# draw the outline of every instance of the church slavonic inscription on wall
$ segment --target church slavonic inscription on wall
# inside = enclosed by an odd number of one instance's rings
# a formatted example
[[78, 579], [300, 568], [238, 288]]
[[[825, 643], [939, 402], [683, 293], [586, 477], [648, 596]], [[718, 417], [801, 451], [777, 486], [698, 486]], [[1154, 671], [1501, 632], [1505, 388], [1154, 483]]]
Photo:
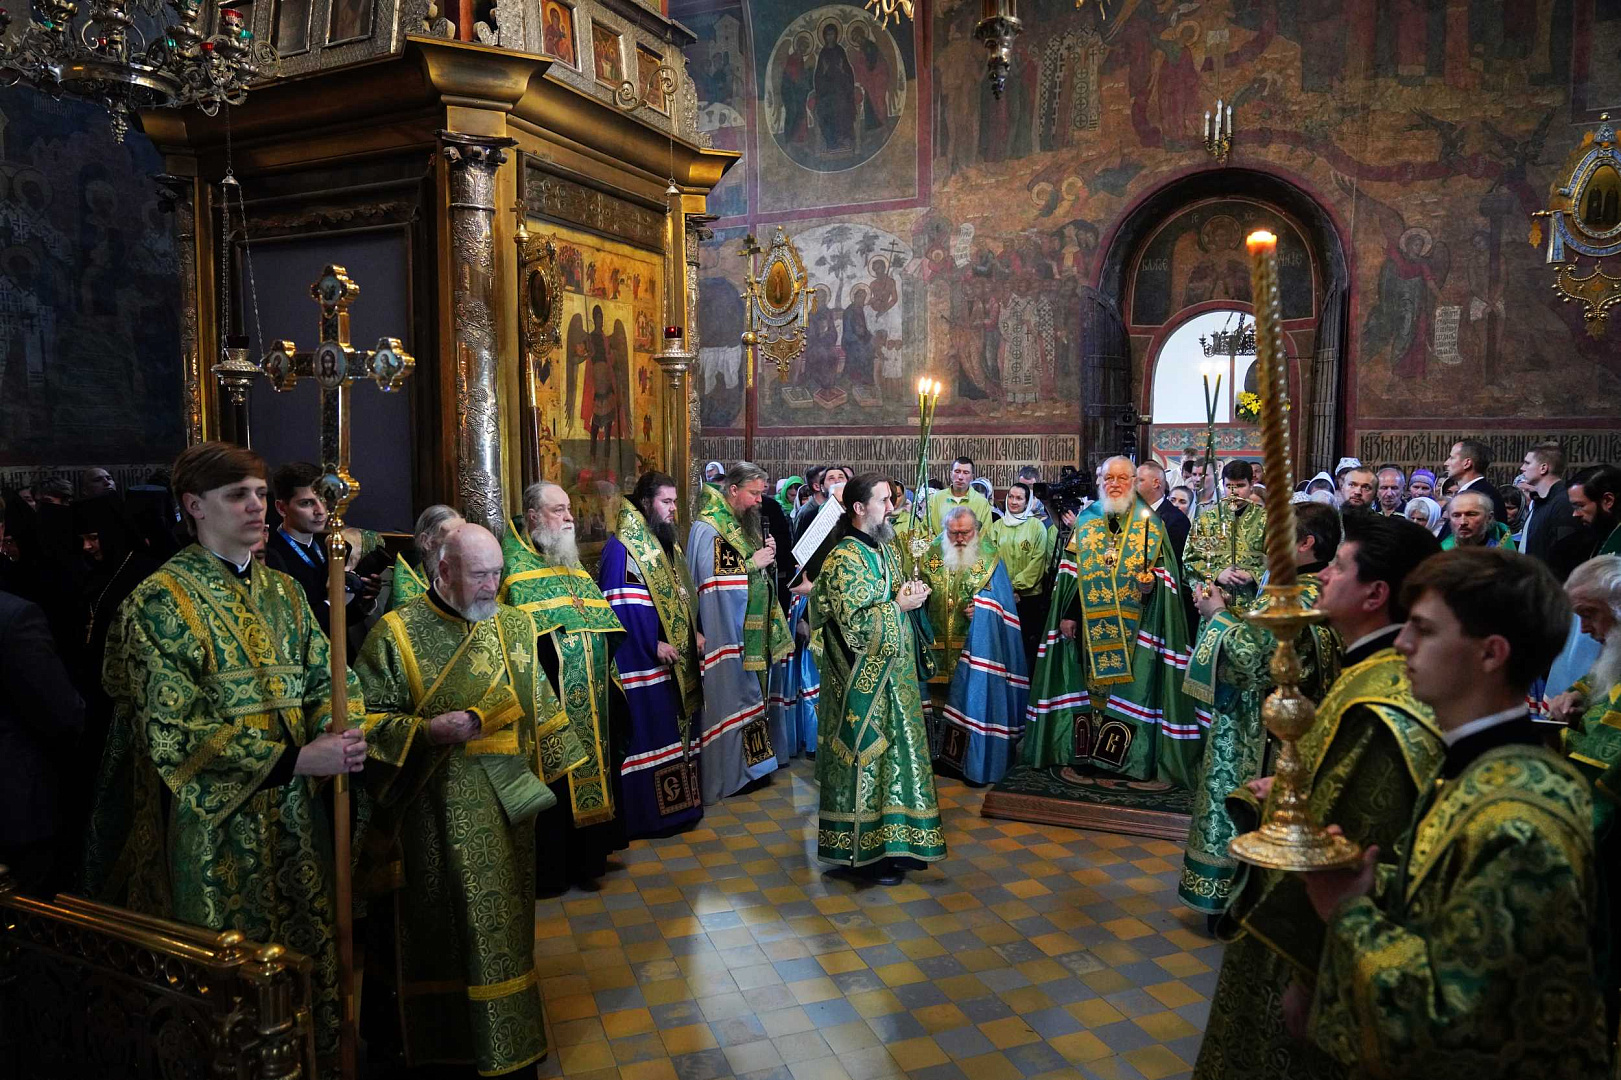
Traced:
[[[798, 437], [764, 436], [755, 439], [755, 460], [774, 477], [793, 475], [816, 463], [839, 462], [852, 467], [857, 474], [876, 470], [910, 484], [915, 482], [917, 437], [848, 435], [840, 437]], [[1012, 482], [1019, 466], [1034, 464], [1050, 479], [1056, 479], [1060, 465], [1078, 463], [1080, 451], [1078, 435], [1018, 435], [1012, 436], [936, 435], [931, 445], [930, 474], [943, 480], [954, 457], [964, 454], [974, 459], [977, 474], [988, 477], [999, 490]], [[742, 456], [742, 437], [733, 436], [701, 437], [695, 457], [733, 462]]]
[[1512, 479], [1525, 453], [1538, 442], [1557, 440], [1565, 450], [1568, 471], [1602, 463], [1621, 461], [1621, 429], [1538, 430], [1483, 432], [1478, 429], [1460, 430], [1365, 430], [1358, 433], [1357, 454], [1363, 462], [1373, 464], [1393, 462], [1408, 468], [1415, 466], [1435, 468], [1445, 461], [1454, 443], [1465, 438], [1482, 438], [1490, 448], [1494, 464], [1490, 472], [1493, 482], [1506, 483]]

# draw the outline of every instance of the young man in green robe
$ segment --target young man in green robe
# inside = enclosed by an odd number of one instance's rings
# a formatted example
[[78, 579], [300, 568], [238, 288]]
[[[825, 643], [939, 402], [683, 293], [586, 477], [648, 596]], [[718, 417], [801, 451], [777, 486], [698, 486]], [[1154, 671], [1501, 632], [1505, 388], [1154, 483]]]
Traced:
[[[1184, 693], [1198, 701], [1202, 721], [1208, 715], [1208, 733], [1178, 890], [1179, 898], [1192, 909], [1213, 917], [1225, 912], [1237, 866], [1227, 849], [1237, 830], [1226, 804], [1231, 791], [1270, 772], [1272, 752], [1261, 714], [1263, 700], [1276, 688], [1269, 667], [1278, 642], [1270, 632], [1253, 626], [1227, 608], [1222, 590], [1206, 584], [1193, 586], [1197, 608], [1203, 617], [1184, 683]], [[1336, 554], [1342, 530], [1337, 510], [1315, 502], [1296, 506], [1295, 562], [1306, 605], [1316, 604], [1320, 589], [1317, 575]], [[1339, 674], [1339, 639], [1331, 627], [1319, 624], [1301, 637], [1296, 650], [1302, 664], [1302, 692], [1315, 701]]]
[[903, 580], [887, 517], [893, 503], [885, 477], [864, 474], [846, 485], [841, 538], [832, 546], [815, 581], [810, 603], [812, 639], [822, 677], [822, 700], [826, 705], [817, 767], [821, 782], [817, 853], [821, 860], [863, 871], [885, 885], [900, 884], [904, 871], [947, 857], [922, 710], [910, 612], [924, 605], [930, 596], [927, 585]]
[[[1297, 746], [1308, 768], [1307, 801], [1317, 822], [1338, 821], [1352, 840], [1388, 850], [1409, 822], [1413, 806], [1438, 769], [1444, 747], [1431, 712], [1411, 692], [1403, 658], [1391, 647], [1407, 613], [1400, 596], [1403, 581], [1440, 547], [1428, 530], [1402, 518], [1385, 518], [1364, 510], [1343, 517], [1344, 536], [1331, 563], [1320, 572], [1318, 605], [1345, 644], [1340, 674], [1317, 707], [1316, 722]], [[1287, 1032], [1284, 1023], [1285, 995], [1294, 984], [1304, 988], [1317, 968], [1322, 946], [1322, 925], [1312, 914], [1301, 875], [1239, 865], [1218, 933], [1228, 942], [1194, 1074], [1195, 1080], [1340, 1080], [1346, 1070], [1319, 1048]], [[1227, 807], [1235, 834], [1257, 828], [1271, 777], [1232, 791]]]
[[1254, 468], [1247, 460], [1232, 460], [1221, 469], [1227, 496], [1200, 512], [1195, 519], [1183, 553], [1184, 576], [1190, 583], [1214, 585], [1221, 588], [1232, 602], [1254, 598], [1265, 564], [1265, 511], [1263, 506], [1251, 502], [1249, 497], [1254, 481]]
[[554, 784], [559, 803], [537, 822], [538, 864], [541, 892], [560, 891], [573, 883], [588, 884], [605, 874], [608, 855], [626, 846], [624, 823], [618, 813], [618, 780], [624, 752], [624, 698], [613, 682], [612, 657], [625, 631], [592, 576], [581, 566], [569, 496], [559, 485], [542, 481], [525, 490], [524, 530], [511, 523], [503, 544], [506, 568], [499, 599], [531, 615], [538, 635], [538, 658], [565, 710], [588, 759]]
[[481, 1076], [507, 1075], [531, 1065], [547, 1052], [539, 982], [534, 964], [535, 817], [556, 800], [543, 780], [556, 780], [587, 759], [535, 657], [535, 636], [529, 615], [495, 601], [504, 564], [500, 544], [483, 526], [463, 523], [443, 538], [430, 590], [385, 615], [368, 637], [356, 669], [369, 706], [365, 724], [373, 767], [368, 777], [379, 804], [372, 829], [385, 832], [404, 873], [395, 900], [395, 962], [385, 979], [397, 972], [401, 1031], [407, 1066], [474, 1065]]
[[438, 551], [446, 535], [462, 524], [464, 520], [456, 510], [445, 504], [434, 504], [425, 509], [417, 519], [414, 532], [414, 551], [400, 553], [396, 557], [387, 609], [392, 611], [425, 594], [429, 589], [438, 561]]
[[970, 457], [958, 457], [953, 462], [949, 473], [950, 487], [930, 493], [925, 504], [925, 516], [930, 537], [937, 536], [943, 531], [946, 513], [958, 506], [965, 506], [973, 511], [982, 528], [988, 526], [993, 516], [991, 506], [984, 496], [972, 488], [975, 465]]
[[1359, 868], [1299, 875], [1326, 931], [1308, 1027], [1312, 1039], [1359, 1077], [1411, 1077], [1426, 1080], [1516, 1080], [1529, 1076], [1598, 1077], [1609, 1074], [1610, 1049], [1593, 941], [1599, 914], [1590, 786], [1575, 766], [1544, 746], [1544, 729], [1527, 715], [1527, 690], [1559, 653], [1572, 612], [1558, 583], [1538, 559], [1498, 549], [1447, 551], [1413, 573], [1403, 591], [1411, 613], [1395, 644], [1406, 661], [1413, 692], [1433, 709], [1447, 748], [1437, 776], [1425, 789], [1398, 846], [1395, 865], [1380, 865], [1381, 849], [1369, 848]]
[[1135, 492], [1135, 468], [1127, 457], [1112, 457], [1103, 464], [1101, 498], [1078, 519], [1055, 583], [1045, 633], [1032, 668], [1027, 729], [1019, 752], [1022, 764], [1043, 768], [1074, 763], [1140, 780], [1158, 780], [1192, 788], [1202, 754], [1202, 733], [1191, 700], [1180, 691], [1187, 664], [1187, 629], [1175, 552], [1163, 524]]
[[[114, 707], [86, 854], [86, 893], [95, 899], [214, 930], [238, 930], [250, 941], [280, 944], [312, 958], [317, 1050], [335, 1066], [340, 1021], [331, 827], [321, 789], [323, 778], [361, 770], [368, 747], [359, 726], [332, 733], [329, 645], [297, 581], [254, 560], [250, 549], [262, 538], [268, 490], [264, 463], [257, 453], [231, 444], [209, 441], [189, 447], [174, 463], [171, 485], [195, 540], [134, 590], [117, 611], [104, 654], [103, 683]], [[365, 708], [351, 672], [348, 683], [348, 720], [357, 726]]]

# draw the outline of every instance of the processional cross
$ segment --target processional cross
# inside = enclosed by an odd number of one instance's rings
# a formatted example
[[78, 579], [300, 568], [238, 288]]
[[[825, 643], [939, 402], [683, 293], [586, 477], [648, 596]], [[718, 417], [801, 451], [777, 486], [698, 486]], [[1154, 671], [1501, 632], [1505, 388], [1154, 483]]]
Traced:
[[[320, 308], [318, 345], [311, 351], [301, 352], [291, 340], [275, 341], [260, 363], [277, 392], [292, 390], [300, 377], [313, 377], [320, 385], [320, 437], [322, 474], [313, 487], [328, 509], [327, 551], [331, 678], [331, 732], [348, 728], [345, 579], [349, 545], [343, 534], [343, 515], [361, 487], [350, 471], [350, 389], [355, 379], [370, 376], [385, 393], [397, 389], [413, 371], [415, 362], [398, 338], [382, 337], [374, 350], [354, 350], [349, 341], [349, 309], [361, 293], [342, 265], [327, 265], [309, 292]], [[342, 1075], [348, 1080], [356, 1076], [357, 1017], [354, 987], [353, 919], [350, 842], [350, 809], [347, 776], [340, 773], [334, 780], [334, 851], [341, 1004], [340, 1048]]]

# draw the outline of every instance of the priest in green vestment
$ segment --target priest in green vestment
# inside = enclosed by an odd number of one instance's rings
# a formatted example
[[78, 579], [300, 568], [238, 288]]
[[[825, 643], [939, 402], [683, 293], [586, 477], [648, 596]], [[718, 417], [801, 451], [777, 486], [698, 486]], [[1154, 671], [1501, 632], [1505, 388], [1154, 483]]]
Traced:
[[1601, 922], [1589, 783], [1572, 763], [1545, 747], [1545, 728], [1527, 715], [1527, 691], [1560, 651], [1572, 612], [1557, 581], [1538, 559], [1498, 549], [1471, 548], [1446, 552], [1415, 571], [1403, 590], [1412, 612], [1395, 645], [1405, 659], [1413, 693], [1432, 708], [1446, 746], [1437, 777], [1425, 786], [1390, 862], [1384, 848], [1368, 850], [1360, 868], [1299, 875], [1326, 933], [1305, 1031], [1356, 1077], [1438, 1080], [1521, 1080], [1528, 1077], [1598, 1077], [1610, 1074], [1610, 1044], [1594, 949], [1595, 924]]
[[572, 728], [586, 753], [586, 761], [554, 783], [560, 804], [538, 821], [540, 891], [559, 891], [571, 884], [592, 882], [606, 873], [607, 855], [626, 846], [625, 827], [619, 812], [619, 778], [626, 742], [624, 697], [615, 684], [612, 657], [625, 631], [593, 577], [581, 566], [569, 496], [562, 487], [542, 480], [526, 489], [523, 530], [511, 523], [502, 544], [506, 562], [500, 599], [530, 614], [538, 634], [538, 658], [568, 714]]
[[430, 590], [386, 614], [369, 635], [356, 669], [367, 700], [368, 784], [379, 802], [371, 828], [384, 833], [403, 872], [395, 899], [395, 963], [380, 979], [399, 978], [395, 990], [407, 1066], [473, 1065], [482, 1076], [506, 1075], [533, 1064], [547, 1052], [538, 974], [534, 965], [535, 818], [556, 799], [543, 780], [556, 780], [587, 760], [566, 714], [536, 661], [534, 624], [526, 613], [495, 601], [504, 565], [500, 543], [483, 526], [464, 522], [442, 540]]
[[927, 609], [933, 632], [934, 673], [929, 682], [943, 689], [952, 682], [954, 670], [968, 640], [975, 596], [986, 587], [999, 562], [997, 549], [981, 534], [977, 521], [965, 506], [948, 512], [943, 533], [936, 538], [921, 560], [921, 578], [931, 589]]
[[[204, 442], [184, 450], [172, 469], [172, 486], [194, 540], [137, 587], [120, 607], [107, 638], [102, 681], [114, 708], [86, 850], [85, 893], [95, 899], [214, 930], [238, 930], [250, 941], [280, 944], [314, 961], [315, 1035], [322, 1060], [336, 1066], [339, 1002], [331, 825], [322, 791], [323, 778], [361, 770], [368, 747], [359, 726], [327, 733], [331, 706], [330, 649], [298, 582], [255, 561], [250, 549], [262, 539], [268, 489], [263, 460], [254, 452], [226, 443]], [[364, 712], [359, 686], [349, 674], [348, 717], [357, 725]]]
[[1233, 603], [1254, 598], [1265, 563], [1265, 535], [1266, 523], [1264, 507], [1250, 501], [1249, 496], [1254, 483], [1254, 468], [1249, 461], [1235, 460], [1227, 463], [1222, 470], [1226, 496], [1200, 512], [1195, 519], [1183, 552], [1184, 577], [1192, 583], [1217, 585]]
[[[1424, 528], [1406, 520], [1364, 512], [1344, 516], [1342, 540], [1333, 559], [1320, 573], [1317, 605], [1346, 644], [1339, 675], [1318, 705], [1315, 723], [1297, 745], [1307, 768], [1307, 802], [1317, 822], [1336, 821], [1354, 842], [1377, 845], [1388, 853], [1410, 819], [1412, 808], [1435, 774], [1444, 749], [1431, 711], [1412, 694], [1403, 658], [1391, 647], [1406, 615], [1400, 594], [1407, 575], [1439, 550], [1438, 541]], [[1339, 1080], [1348, 1074], [1319, 1048], [1287, 1032], [1284, 1022], [1284, 995], [1293, 983], [1308, 984], [1321, 954], [1324, 927], [1313, 915], [1300, 875], [1239, 865], [1218, 931], [1227, 944], [1194, 1074], [1195, 1080]], [[1227, 804], [1235, 834], [1258, 827], [1270, 776], [1232, 791]]]
[[846, 486], [840, 538], [831, 546], [810, 598], [812, 642], [822, 677], [822, 722], [819, 729], [818, 773], [821, 780], [817, 853], [823, 861], [865, 872], [883, 884], [899, 884], [906, 869], [945, 859], [946, 850], [923, 715], [910, 612], [928, 602], [928, 586], [903, 580], [887, 515], [893, 503], [886, 479], [876, 474], [861, 475]]
[[454, 508], [443, 504], [434, 504], [425, 509], [416, 520], [413, 550], [396, 555], [387, 610], [393, 610], [425, 594], [428, 590], [438, 562], [438, 550], [448, 533], [463, 523], [463, 518]]
[[[1253, 626], [1227, 608], [1223, 591], [1209, 584], [1194, 585], [1196, 603], [1203, 618], [1193, 649], [1183, 690], [1194, 699], [1208, 732], [1178, 891], [1181, 901], [1209, 917], [1224, 913], [1238, 865], [1227, 849], [1237, 830], [1226, 804], [1231, 791], [1270, 772], [1273, 748], [1261, 716], [1263, 700], [1276, 688], [1269, 667], [1278, 642], [1270, 632]], [[1342, 531], [1337, 510], [1315, 502], [1297, 506], [1295, 560], [1306, 605], [1315, 604], [1320, 590], [1317, 574], [1335, 555]], [[1339, 674], [1339, 641], [1332, 627], [1318, 625], [1303, 633], [1296, 649], [1302, 665], [1301, 692], [1316, 701]]]
[[1056, 579], [1045, 632], [1032, 667], [1028, 726], [1020, 749], [1022, 764], [1043, 768], [1074, 763], [1140, 780], [1160, 780], [1192, 788], [1202, 753], [1202, 730], [1181, 685], [1188, 660], [1186, 622], [1174, 549], [1162, 522], [1135, 493], [1135, 468], [1128, 458], [1112, 457], [1103, 464], [1101, 498], [1078, 519]]

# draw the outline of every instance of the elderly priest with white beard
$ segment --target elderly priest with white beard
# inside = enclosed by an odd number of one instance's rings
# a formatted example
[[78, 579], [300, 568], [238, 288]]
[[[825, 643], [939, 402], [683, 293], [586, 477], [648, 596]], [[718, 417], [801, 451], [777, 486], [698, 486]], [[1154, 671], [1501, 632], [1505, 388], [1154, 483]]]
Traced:
[[778, 556], [774, 540], [764, 533], [760, 505], [765, 496], [766, 474], [758, 465], [740, 460], [727, 471], [716, 487], [703, 487], [704, 505], [688, 536], [687, 558], [692, 580], [698, 592], [699, 627], [705, 643], [702, 662], [704, 702], [701, 742], [702, 801], [708, 806], [785, 765], [790, 746], [785, 691], [795, 642], [775, 593], [773, 565]]
[[395, 963], [380, 964], [381, 978], [394, 980], [407, 1065], [470, 1064], [483, 1076], [515, 1075], [547, 1053], [541, 995], [534, 967], [535, 819], [557, 801], [543, 780], [556, 780], [586, 759], [564, 711], [535, 660], [534, 633], [529, 615], [495, 601], [504, 563], [500, 544], [483, 525], [461, 523], [436, 547], [427, 592], [391, 610], [370, 632], [355, 668], [368, 707], [365, 723], [373, 766], [364, 775], [379, 804], [371, 828], [383, 834], [389, 859], [403, 866], [394, 924]]
[[1038, 767], [1075, 763], [1140, 780], [1161, 780], [1192, 788], [1202, 756], [1203, 736], [1191, 700], [1180, 691], [1189, 660], [1186, 622], [1175, 552], [1162, 521], [1134, 492], [1135, 469], [1129, 459], [1116, 456], [1103, 463], [1100, 499], [1081, 516], [1059, 567], [1047, 626], [1032, 674], [1028, 725], [1021, 751], [1021, 763]]
[[945, 512], [945, 530], [922, 559], [922, 577], [931, 589], [928, 610], [937, 652], [932, 684], [949, 683], [943, 706], [943, 729], [938, 759], [960, 772], [967, 781], [980, 785], [1000, 782], [1012, 764], [1013, 748], [1024, 729], [1029, 680], [1016, 596], [996, 546], [983, 537], [973, 509], [961, 504]]
[[501, 588], [501, 600], [530, 614], [538, 636], [538, 658], [567, 712], [572, 729], [582, 744], [587, 760], [552, 786], [560, 804], [537, 820], [537, 863], [541, 892], [560, 892], [572, 883], [588, 886], [606, 872], [607, 855], [627, 845], [620, 807], [619, 779], [627, 727], [624, 694], [613, 684], [612, 659], [625, 631], [594, 579], [581, 566], [568, 493], [559, 485], [541, 480], [525, 489], [522, 530], [514, 520], [502, 544], [506, 571]]

